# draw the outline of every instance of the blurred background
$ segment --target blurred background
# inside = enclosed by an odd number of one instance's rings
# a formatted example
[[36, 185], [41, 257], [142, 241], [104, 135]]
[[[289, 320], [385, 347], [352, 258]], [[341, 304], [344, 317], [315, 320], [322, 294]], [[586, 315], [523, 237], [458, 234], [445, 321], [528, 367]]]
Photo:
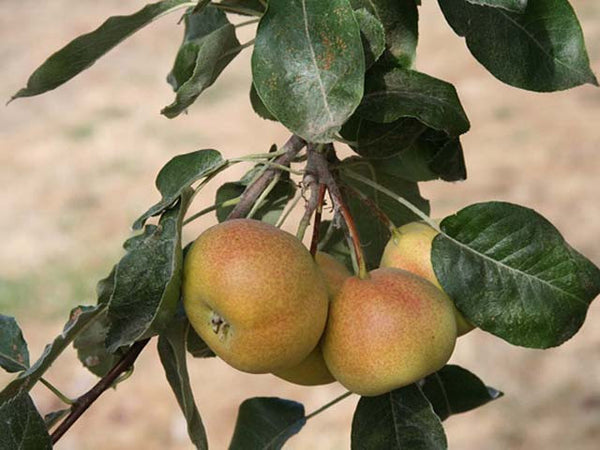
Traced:
[[[95, 302], [95, 285], [119, 258], [132, 221], [159, 198], [153, 182], [159, 168], [174, 155], [202, 148], [217, 148], [228, 156], [266, 151], [271, 143], [283, 143], [288, 134], [282, 127], [255, 117], [248, 102], [250, 49], [243, 52], [186, 115], [170, 121], [159, 114], [160, 109], [174, 97], [165, 80], [181, 40], [180, 12], [165, 17], [138, 33], [68, 84], [41, 97], [19, 100], [0, 110], [0, 235], [0, 312], [16, 316], [28, 340], [33, 361], [40, 355], [44, 345], [60, 332], [71, 306]], [[600, 90], [587, 86], [561, 93], [535, 94], [505, 86], [488, 74], [469, 54], [462, 40], [451, 32], [434, 1], [426, 1], [421, 8], [418, 70], [454, 83], [473, 126], [463, 140], [469, 179], [459, 184], [436, 182], [422, 184], [423, 195], [431, 200], [433, 217], [441, 217], [474, 202], [497, 199], [530, 206], [553, 222], [573, 246], [600, 265]], [[452, 361], [473, 371], [488, 384], [504, 391], [507, 396], [474, 412], [452, 417], [445, 423], [451, 450], [488, 449], [597, 449], [600, 434], [600, 301], [595, 301], [580, 333], [560, 348], [540, 352], [514, 347], [478, 330], [460, 339]], [[141, 357], [131, 380], [104, 395], [58, 444], [57, 449], [190, 449], [183, 420], [152, 345]], [[144, 1], [0, 0], [0, 59], [3, 65], [0, 98], [6, 100], [25, 83], [29, 74], [50, 54], [76, 36], [94, 29], [109, 15], [128, 14], [142, 7]], [[294, 386], [269, 375], [245, 375], [216, 360], [189, 360], [196, 397], [213, 449], [227, 448], [240, 401], [251, 396], [278, 396], [303, 402], [308, 413], [343, 392], [339, 385], [310, 388]], [[352, 412], [358, 398], [350, 397], [313, 420], [285, 447], [292, 449], [348, 449]], [[46, 377], [74, 398], [96, 382], [77, 362], [73, 352], [67, 352]], [[581, 20], [594, 72], [600, 75], [600, 3], [587, 0], [572, 1]], [[39, 409], [44, 413], [63, 406], [42, 387], [32, 391]], [[194, 210], [213, 203], [216, 182], [197, 202]], [[212, 216], [186, 232], [188, 241], [213, 220]], [[252, 30], [243, 27], [239, 41], [247, 41]], [[0, 387], [11, 378], [0, 373]], [[225, 175], [234, 178], [243, 168]]]

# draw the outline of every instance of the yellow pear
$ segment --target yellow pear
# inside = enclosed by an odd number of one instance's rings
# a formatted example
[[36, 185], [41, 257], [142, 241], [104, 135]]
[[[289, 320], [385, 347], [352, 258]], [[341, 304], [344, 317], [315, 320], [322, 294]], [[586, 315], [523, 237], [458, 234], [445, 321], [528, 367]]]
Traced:
[[324, 252], [317, 252], [315, 256], [315, 260], [324, 277], [330, 299], [332, 299], [338, 293], [346, 279], [352, 276], [352, 273], [340, 262], [332, 256]]
[[327, 291], [323, 277], [309, 252], [295, 236], [263, 222], [247, 219], [236, 219], [213, 226], [202, 233], [195, 241], [186, 257], [184, 265], [183, 300], [186, 313], [192, 326], [216, 355], [235, 368], [249, 373], [266, 373], [293, 367], [305, 359], [315, 348], [323, 332], [326, 321], [328, 305]]
[[427, 280], [409, 272], [392, 268], [381, 268], [369, 272], [369, 278], [350, 277], [343, 285], [341, 290], [331, 303], [327, 325], [322, 342], [323, 354], [328, 368], [335, 378], [350, 391], [365, 396], [375, 396], [412, 383], [438, 370], [446, 364], [454, 349], [456, 338], [456, 326], [452, 302], [444, 293]]
[[[274, 375], [285, 380], [296, 384], [308, 386], [328, 384], [336, 380], [329, 371], [323, 358], [321, 346], [317, 344], [317, 347], [298, 365], [291, 368], [278, 371]], [[315, 256], [315, 260], [324, 277], [330, 299], [337, 295], [344, 281], [352, 275], [346, 267], [332, 256], [323, 252], [317, 252]]]
[[[430, 281], [441, 290], [443, 290], [434, 272], [431, 260], [431, 254], [432, 242], [438, 232], [423, 222], [412, 222], [396, 229], [386, 247], [382, 256], [380, 267], [391, 267], [406, 270], [422, 277]], [[457, 325], [458, 336], [462, 336], [472, 330], [475, 327], [454, 306]]]

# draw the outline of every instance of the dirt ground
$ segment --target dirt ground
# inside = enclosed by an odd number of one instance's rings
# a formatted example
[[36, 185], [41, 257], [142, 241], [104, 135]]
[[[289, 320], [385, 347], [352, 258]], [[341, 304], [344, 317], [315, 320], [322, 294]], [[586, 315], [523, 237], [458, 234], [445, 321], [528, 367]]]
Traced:
[[[187, 114], [170, 122], [158, 113], [174, 97], [164, 79], [181, 39], [175, 13], [143, 30], [69, 84], [42, 97], [17, 101], [0, 110], [0, 233], [4, 238], [0, 256], [0, 312], [18, 316], [34, 359], [58, 331], [71, 305], [94, 302], [94, 286], [118, 258], [132, 221], [158, 198], [153, 183], [157, 171], [171, 156], [201, 148], [216, 148], [229, 156], [265, 151], [272, 142], [283, 143], [287, 131], [253, 115], [248, 100], [250, 51], [237, 58], [213, 88]], [[438, 182], [423, 184], [423, 195], [431, 200], [433, 216], [443, 216], [474, 202], [497, 199], [530, 206], [553, 222], [573, 246], [600, 265], [600, 152], [600, 90], [588, 86], [561, 93], [540, 95], [504, 86], [488, 74], [468, 53], [462, 40], [451, 33], [434, 2], [427, 0], [421, 8], [421, 38], [418, 70], [454, 82], [472, 123], [472, 130], [463, 140], [470, 179], [457, 185]], [[451, 450], [596, 449], [600, 436], [600, 301], [594, 302], [581, 333], [561, 347], [543, 352], [516, 348], [478, 330], [460, 339], [452, 362], [464, 365], [507, 396], [477, 411], [449, 419], [446, 425]], [[184, 424], [153, 347], [142, 355], [131, 380], [101, 398], [56, 447], [61, 450], [128, 449], [189, 449]], [[3, 63], [0, 97], [6, 100], [24, 84], [30, 72], [49, 54], [75, 36], [94, 28], [108, 15], [129, 13], [144, 4], [140, 1], [105, 0], [101, 2], [6, 0], [0, 1], [0, 59]], [[279, 396], [303, 401], [309, 413], [343, 391], [339, 385], [311, 388], [296, 387], [268, 375], [252, 376], [239, 373], [216, 360], [189, 362], [197, 399], [213, 449], [226, 448], [236, 417], [237, 404], [251, 396]], [[292, 449], [349, 449], [349, 427], [356, 398], [349, 398], [311, 421], [286, 447]], [[573, 5], [580, 16], [595, 73], [600, 73], [600, 3], [587, 0], [574, 0]], [[80, 369], [72, 353], [68, 353], [47, 377], [72, 397], [92, 386], [94, 377]], [[61, 406], [43, 388], [33, 390], [38, 407], [45, 413]], [[187, 232], [188, 239], [209, 223], [205, 220]], [[211, 189], [198, 203], [212, 204]], [[10, 379], [1, 373], [0, 386]], [[246, 29], [239, 40], [249, 40]]]

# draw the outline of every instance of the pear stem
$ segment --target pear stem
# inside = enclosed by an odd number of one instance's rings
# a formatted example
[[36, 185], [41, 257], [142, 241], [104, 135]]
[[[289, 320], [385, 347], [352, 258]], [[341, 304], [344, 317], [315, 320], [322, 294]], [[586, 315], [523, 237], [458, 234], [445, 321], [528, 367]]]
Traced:
[[370, 198], [358, 190], [348, 185], [343, 185], [342, 189], [352, 194], [360, 199], [362, 203], [366, 205], [389, 231], [394, 234], [397, 227], [392, 221], [387, 214], [384, 213], [382, 209], [378, 207], [376, 203]]
[[342, 400], [352, 395], [352, 392], [348, 391], [329, 402], [308, 415], [306, 417], [305, 415], [305, 420], [308, 420], [319, 414], [329, 408], [336, 404]]
[[[247, 187], [245, 191], [242, 193], [240, 201], [228, 216], [227, 220], [246, 217], [254, 204], [264, 190], [266, 189], [280, 169], [276, 167], [269, 167]], [[287, 167], [306, 144], [304, 140], [294, 134], [284, 145], [281, 150], [286, 152], [275, 159], [273, 163], [278, 165]]]
[[319, 237], [319, 230], [321, 222], [323, 206], [324, 205], [326, 190], [326, 184], [319, 184], [319, 189], [318, 193], [317, 206], [315, 213], [315, 217], [313, 227], [313, 232], [311, 241], [310, 252], [314, 258], [318, 249]]
[[[357, 228], [335, 180], [329, 169], [328, 162], [324, 155], [310, 144], [307, 148], [307, 153], [309, 160], [313, 157], [316, 170], [317, 168], [319, 182], [325, 184], [334, 205], [338, 210], [345, 222], [352, 244], [353, 251], [358, 268], [358, 276], [361, 280], [369, 278]], [[333, 148], [332, 144], [327, 144], [323, 150], [332, 152]]]
[[277, 172], [267, 187], [263, 191], [255, 202], [252, 208], [246, 217], [248, 218], [252, 218], [260, 208], [279, 181], [281, 177], [281, 172]]

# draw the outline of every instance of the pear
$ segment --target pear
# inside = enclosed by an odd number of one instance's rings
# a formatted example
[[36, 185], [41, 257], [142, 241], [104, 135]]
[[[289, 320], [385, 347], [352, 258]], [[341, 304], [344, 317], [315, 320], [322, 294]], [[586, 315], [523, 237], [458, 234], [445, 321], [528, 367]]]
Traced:
[[[431, 254], [432, 242], [438, 232], [423, 222], [413, 222], [396, 229], [384, 250], [380, 264], [380, 267], [390, 267], [402, 269], [413, 273], [426, 279], [435, 285], [438, 289], [443, 290], [434, 272], [431, 260]], [[463, 316], [459, 310], [454, 307], [456, 320], [457, 324], [458, 336], [462, 336], [472, 330], [475, 327]]]
[[206, 230], [197, 238], [187, 255], [184, 263], [183, 300], [185, 311], [193, 328], [217, 356], [239, 370], [252, 373], [268, 373], [296, 366], [314, 350], [325, 328], [328, 306], [327, 290], [323, 277], [309, 252], [296, 237], [269, 224], [249, 219], [236, 219], [216, 225]]
[[315, 256], [315, 260], [324, 277], [330, 299], [334, 298], [341, 288], [346, 279], [352, 276], [352, 273], [340, 262], [332, 256], [324, 252], [317, 252]]
[[[321, 346], [317, 344], [317, 347], [298, 365], [291, 368], [278, 371], [274, 375], [285, 380], [296, 384], [308, 386], [328, 384], [336, 380], [328, 369], [323, 358]], [[352, 275], [346, 267], [332, 256], [323, 252], [317, 252], [315, 256], [315, 260], [324, 277], [330, 299], [333, 299], [340, 289], [344, 281]]]
[[350, 391], [365, 396], [376, 396], [410, 384], [442, 368], [451, 356], [456, 342], [456, 326], [452, 302], [444, 293], [427, 280], [404, 270], [389, 268], [381, 268], [371, 271], [366, 279], [355, 277], [348, 278], [330, 306], [328, 321], [322, 344], [323, 354], [328, 368], [335, 378]]

